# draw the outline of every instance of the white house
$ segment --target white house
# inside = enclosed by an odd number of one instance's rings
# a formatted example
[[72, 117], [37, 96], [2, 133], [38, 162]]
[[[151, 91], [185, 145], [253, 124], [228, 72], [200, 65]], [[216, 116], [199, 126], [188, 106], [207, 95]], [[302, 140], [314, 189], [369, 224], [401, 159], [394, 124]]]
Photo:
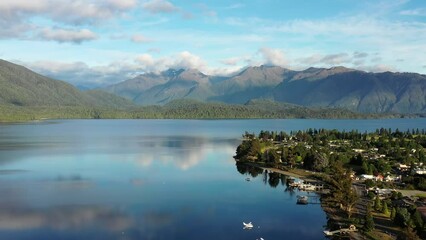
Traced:
[[361, 180], [369, 180], [367, 179], [375, 180], [375, 177], [372, 175], [362, 174], [360, 177]]

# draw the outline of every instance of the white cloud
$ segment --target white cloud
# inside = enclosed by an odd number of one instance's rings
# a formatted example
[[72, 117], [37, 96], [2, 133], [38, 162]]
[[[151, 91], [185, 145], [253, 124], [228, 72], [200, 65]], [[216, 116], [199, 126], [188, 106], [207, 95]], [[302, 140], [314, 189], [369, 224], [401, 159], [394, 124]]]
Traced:
[[25, 37], [26, 33], [32, 30], [34, 27], [29, 24], [20, 22], [16, 22], [13, 24], [9, 24], [9, 22], [5, 21], [0, 18], [0, 39], [5, 38], [3, 39], [12, 38], [21, 38]]
[[426, 8], [418, 8], [416, 9], [404, 10], [400, 12], [401, 15], [412, 16], [426, 16]]
[[136, 34], [131, 37], [131, 41], [137, 43], [148, 43], [153, 41], [153, 40], [143, 35], [139, 34]]
[[122, 81], [134, 77], [139, 74], [145, 72], [159, 72], [171, 68], [197, 69], [207, 74], [217, 69], [208, 67], [207, 63], [201, 57], [187, 51], [183, 51], [175, 54], [164, 57], [156, 58], [149, 54], [142, 54], [137, 56], [133, 59], [121, 60], [114, 61], [104, 65], [90, 66], [82, 62], [39, 61], [31, 62], [16, 62], [23, 65], [36, 72], [60, 80], [64, 80], [76, 86], [97, 87], [108, 85]]
[[130, 9], [136, 7], [138, 2], [137, 0], [108, 0], [107, 2], [112, 6], [113, 6], [120, 9]]
[[217, 67], [210, 67], [204, 59], [188, 51], [183, 51], [170, 55], [156, 58], [149, 54], [145, 53], [134, 57], [134, 59], [123, 59], [114, 61], [103, 65], [89, 66], [88, 64], [81, 62], [38, 61], [32, 62], [24, 62], [14, 61], [19, 64], [23, 65], [36, 72], [60, 80], [64, 80], [76, 86], [97, 87], [109, 85], [134, 77], [143, 72], [160, 72], [172, 68], [178, 69], [182, 68], [187, 69], [196, 69], [206, 74], [219, 75], [227, 75], [235, 72], [242, 67], [237, 65], [223, 68]]
[[96, 34], [91, 31], [87, 29], [77, 30], [66, 29], [56, 28], [45, 28], [40, 31], [38, 35], [39, 38], [46, 40], [56, 41], [61, 43], [66, 42], [70, 42], [74, 43], [79, 44], [85, 41], [88, 41], [93, 40], [98, 38]]
[[153, 14], [164, 13], [171, 13], [175, 12], [179, 10], [179, 8], [178, 8], [170, 2], [165, 0], [151, 0], [146, 2], [141, 6], [144, 8], [144, 9]]
[[78, 0], [33, 0], [29, 1], [25, 0], [2, 0], [0, 3], [0, 18], [11, 20], [21, 20], [24, 18], [34, 16], [43, 16], [59, 22], [77, 24], [94, 22], [114, 17], [124, 11], [129, 10], [137, 6], [137, 0], [110, 0], [106, 1], [90, 0], [86, 1]]
[[137, 62], [142, 65], [141, 68], [145, 70], [143, 71], [150, 72], [156, 72], [162, 69], [157, 69], [157, 67], [158, 61], [154, 60], [154, 58], [149, 54], [143, 54], [141, 55], [136, 57], [136, 62]]
[[139, 63], [134, 62], [118, 61], [112, 62], [106, 65], [90, 66], [82, 62], [71, 62], [49, 61], [36, 61], [34, 62], [18, 62], [21, 64], [36, 72], [49, 77], [60, 80], [63, 80], [77, 86], [94, 87], [104, 86], [128, 79], [143, 71]]
[[[30, 39], [37, 35], [40, 28], [43, 28], [32, 21], [34, 17], [49, 21], [54, 25], [60, 26], [64, 24], [67, 25], [78, 25], [97, 24], [106, 20], [122, 16], [126, 12], [135, 8], [138, 4], [137, 0], [107, 0], [103, 1], [97, 0], [33, 0], [0, 0], [0, 38], [21, 38]], [[92, 37], [87, 30], [78, 34], [86, 36], [81, 37], [83, 40], [88, 37]], [[42, 35], [52, 35], [52, 30], [47, 32], [43, 30]], [[75, 42], [79, 42], [78, 37]], [[70, 28], [70, 26], [62, 28]], [[64, 35], [63, 31], [61, 34]]]
[[198, 56], [193, 54], [188, 51], [184, 51], [177, 54], [175, 61], [168, 67], [174, 68], [178, 68], [193, 69], [205, 70], [207, 66], [207, 63]]
[[281, 66], [286, 66], [287, 64], [287, 62], [284, 56], [284, 52], [283, 51], [279, 49], [276, 49], [264, 47], [259, 49], [259, 52], [262, 56], [264, 60], [264, 63], [268, 65]]

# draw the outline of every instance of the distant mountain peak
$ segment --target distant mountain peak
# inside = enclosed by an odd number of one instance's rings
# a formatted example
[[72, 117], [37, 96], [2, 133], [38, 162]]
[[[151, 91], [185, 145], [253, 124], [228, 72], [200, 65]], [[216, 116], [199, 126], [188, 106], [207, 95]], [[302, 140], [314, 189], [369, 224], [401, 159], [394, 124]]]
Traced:
[[168, 77], [174, 77], [180, 74], [186, 70], [184, 69], [175, 69], [171, 68], [166, 70], [160, 73], [163, 74], [161, 75]]
[[357, 70], [349, 68], [342, 66], [336, 66], [326, 69], [328, 70], [338, 72], [346, 72], [353, 71], [357, 71]]

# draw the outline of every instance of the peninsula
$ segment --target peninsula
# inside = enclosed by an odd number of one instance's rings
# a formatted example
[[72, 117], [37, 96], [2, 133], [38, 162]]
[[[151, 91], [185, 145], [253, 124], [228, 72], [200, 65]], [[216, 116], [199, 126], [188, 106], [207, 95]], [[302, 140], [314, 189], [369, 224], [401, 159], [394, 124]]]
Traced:
[[376, 239], [387, 239], [397, 235], [407, 239], [418, 239], [425, 236], [424, 219], [426, 215], [425, 209], [426, 191], [426, 134], [425, 129], [414, 129], [405, 131], [380, 128], [373, 132], [344, 131], [320, 129], [308, 129], [304, 131], [280, 132], [261, 131], [258, 135], [246, 132], [243, 136], [243, 141], [237, 148], [235, 157], [237, 166], [247, 165], [265, 168], [278, 172], [287, 171], [322, 181], [329, 190], [321, 195], [322, 206], [331, 220], [328, 227], [332, 228], [355, 226], [363, 231], [350, 234], [361, 234]]

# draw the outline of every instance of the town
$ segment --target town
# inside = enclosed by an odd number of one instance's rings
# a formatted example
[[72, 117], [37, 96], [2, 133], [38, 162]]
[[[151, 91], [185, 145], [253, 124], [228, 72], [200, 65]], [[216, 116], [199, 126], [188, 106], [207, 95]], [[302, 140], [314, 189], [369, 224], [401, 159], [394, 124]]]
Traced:
[[243, 136], [243, 140], [237, 149], [235, 157], [237, 165], [246, 164], [253, 166], [292, 173], [297, 173], [323, 182], [328, 191], [321, 191], [321, 200], [323, 208], [330, 219], [329, 228], [340, 228], [345, 225], [363, 230], [352, 234], [361, 234], [372, 239], [414, 239], [425, 238], [426, 202], [426, 135], [425, 130], [413, 129], [404, 131], [380, 128], [373, 132], [344, 131], [320, 129], [309, 129], [304, 131], [278, 132], [261, 131], [258, 135], [246, 132]]

